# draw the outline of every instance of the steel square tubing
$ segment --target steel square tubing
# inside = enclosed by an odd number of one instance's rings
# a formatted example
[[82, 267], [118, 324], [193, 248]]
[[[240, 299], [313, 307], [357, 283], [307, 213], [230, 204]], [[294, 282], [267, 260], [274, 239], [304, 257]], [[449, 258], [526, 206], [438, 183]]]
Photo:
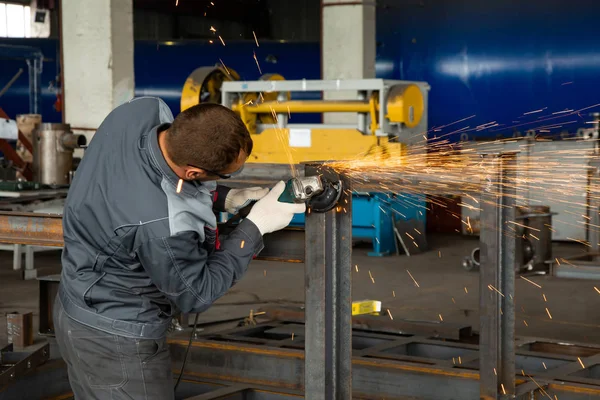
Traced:
[[291, 394], [279, 393], [248, 387], [233, 386], [231, 387], [224, 387], [202, 394], [184, 399], [185, 400], [281, 400], [301, 397], [302, 396]]
[[[352, 377], [351, 368], [352, 362], [351, 269], [352, 233], [351, 206], [351, 191], [348, 180], [343, 180], [344, 192], [340, 200], [340, 206], [326, 213], [316, 213], [308, 211], [306, 218], [305, 281], [305, 300], [306, 314], [305, 337], [305, 397], [312, 400], [344, 400], [352, 398]], [[336, 180], [337, 175], [334, 171], [311, 164], [305, 167], [307, 176], [319, 174]]]
[[426, 85], [426, 82], [374, 79], [359, 79], [357, 80], [303, 80], [269, 81], [245, 81], [223, 82], [221, 90], [227, 93], [260, 92], [314, 91], [316, 92], [329, 91], [349, 90], [362, 91], [382, 90], [389, 86], [400, 84], [409, 84], [418, 83]]
[[487, 174], [483, 187], [481, 202], [481, 225], [480, 244], [481, 254], [480, 281], [480, 399], [509, 399], [515, 392], [515, 351], [514, 334], [515, 330], [514, 287], [516, 260], [521, 259], [515, 254], [518, 250], [516, 234], [510, 228], [509, 221], [515, 221], [515, 206], [516, 188], [515, 181], [516, 153], [510, 153], [482, 155]]
[[589, 252], [592, 253], [597, 253], [600, 249], [600, 234], [598, 226], [600, 226], [600, 200], [596, 192], [597, 188], [600, 183], [600, 163], [597, 158], [593, 158], [590, 162], [590, 169], [588, 173], [588, 214], [590, 221], [587, 227], [587, 239], [590, 245]]

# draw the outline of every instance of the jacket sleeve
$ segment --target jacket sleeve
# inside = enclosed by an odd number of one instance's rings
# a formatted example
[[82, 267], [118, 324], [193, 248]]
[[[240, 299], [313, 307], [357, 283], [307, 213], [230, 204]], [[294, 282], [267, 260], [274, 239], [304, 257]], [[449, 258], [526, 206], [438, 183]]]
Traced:
[[218, 212], [226, 212], [225, 207], [225, 200], [231, 188], [221, 185], [217, 185], [216, 189], [213, 193], [213, 211]]
[[141, 264], [159, 290], [181, 310], [185, 313], [204, 311], [215, 301], [226, 293], [245, 273], [251, 260], [263, 249], [262, 237], [257, 227], [250, 220], [244, 220], [221, 244], [221, 248], [210, 254], [202, 247], [197, 232], [183, 232], [170, 237], [160, 237], [142, 243], [136, 250], [136, 254]]

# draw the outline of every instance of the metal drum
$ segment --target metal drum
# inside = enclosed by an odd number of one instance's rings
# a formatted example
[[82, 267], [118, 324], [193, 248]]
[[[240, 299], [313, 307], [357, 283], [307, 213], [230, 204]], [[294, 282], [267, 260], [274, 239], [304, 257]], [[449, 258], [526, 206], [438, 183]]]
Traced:
[[33, 171], [34, 181], [47, 185], [53, 186], [68, 185], [70, 182], [70, 173], [73, 168], [73, 153], [75, 149], [86, 145], [87, 141], [86, 137], [82, 135], [76, 135], [71, 132], [70, 125], [66, 124], [43, 123], [37, 125], [33, 133]]

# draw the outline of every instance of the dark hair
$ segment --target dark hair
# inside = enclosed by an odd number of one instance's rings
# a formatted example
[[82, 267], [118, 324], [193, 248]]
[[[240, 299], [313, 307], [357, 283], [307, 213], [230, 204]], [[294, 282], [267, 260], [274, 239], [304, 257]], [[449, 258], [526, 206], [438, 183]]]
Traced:
[[238, 158], [239, 154], [242, 149], [250, 156], [253, 144], [247, 128], [237, 114], [228, 108], [217, 104], [206, 103], [194, 105], [177, 115], [168, 131], [166, 139], [167, 152], [174, 163], [180, 166], [192, 165], [212, 171], [219, 172], [225, 169]]

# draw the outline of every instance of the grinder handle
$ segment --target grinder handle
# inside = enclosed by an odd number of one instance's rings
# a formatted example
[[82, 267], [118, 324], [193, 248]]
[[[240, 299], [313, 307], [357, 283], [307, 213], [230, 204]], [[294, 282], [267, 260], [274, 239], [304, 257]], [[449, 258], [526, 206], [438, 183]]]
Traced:
[[250, 203], [241, 209], [240, 209], [236, 215], [238, 218], [242, 219], [247, 217], [251, 210], [254, 205], [258, 201], [251, 201]]
[[295, 203], [296, 201], [293, 188], [293, 179], [291, 179], [286, 182], [285, 188], [281, 195], [279, 196], [278, 200], [279, 202], [288, 203]]
[[238, 211], [239, 212], [227, 220], [224, 225], [225, 228], [233, 228], [241, 219], [245, 219], [247, 217], [251, 210], [254, 205], [257, 201], [253, 201]]

